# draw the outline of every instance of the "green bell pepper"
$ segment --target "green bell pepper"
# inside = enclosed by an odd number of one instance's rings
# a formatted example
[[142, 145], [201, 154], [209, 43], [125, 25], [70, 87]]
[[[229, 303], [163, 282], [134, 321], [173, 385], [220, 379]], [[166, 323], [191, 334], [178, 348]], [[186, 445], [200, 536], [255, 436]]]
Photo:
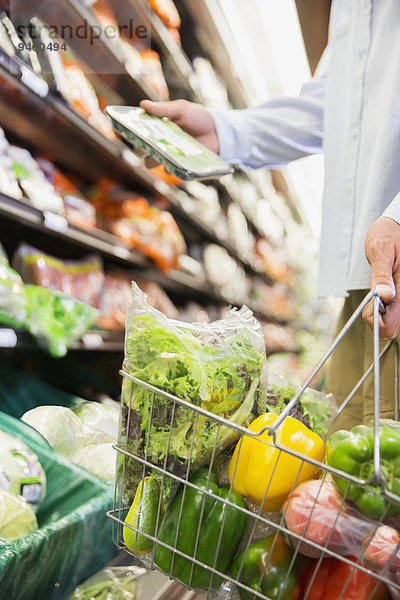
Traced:
[[[368, 517], [378, 519], [382, 518], [384, 514], [388, 516], [394, 516], [400, 513], [400, 431], [387, 427], [380, 427], [380, 461], [381, 471], [386, 478], [388, 490], [399, 496], [399, 503], [394, 503], [388, 508], [390, 501], [382, 495], [382, 483], [378, 481], [362, 487], [338, 476], [334, 476], [335, 483], [342, 494], [355, 504], [362, 513]], [[374, 451], [374, 432], [373, 427], [359, 425], [349, 431], [341, 430], [334, 433], [327, 442], [326, 457], [329, 465], [345, 472], [358, 478], [368, 480], [374, 473], [373, 455]]]
[[[242, 552], [234, 561], [231, 571], [232, 577], [252, 589], [262, 593], [272, 600], [299, 600], [302, 596], [304, 586], [312, 560], [298, 554], [293, 562], [293, 551], [287, 546], [279, 535], [273, 533]], [[254, 600], [254, 594], [239, 587], [239, 593], [242, 600]]]
[[[201, 489], [207, 490], [217, 495], [222, 499], [229, 499], [229, 486], [219, 488], [216, 475], [212, 472], [207, 485], [208, 469], [199, 469], [189, 480], [201, 490], [188, 487], [180, 489], [167, 511], [160, 527], [158, 538], [166, 544], [176, 548], [180, 551], [211, 567], [214, 565], [218, 543], [221, 535], [221, 540], [215, 568], [222, 573], [228, 572], [240, 542], [244, 534], [248, 519], [246, 514], [203, 493]], [[168, 574], [172, 571], [172, 575], [185, 584], [200, 590], [208, 590], [212, 577], [212, 589], [221, 583], [221, 577], [213, 576], [209, 570], [199, 566], [166, 548], [157, 543], [154, 560], [156, 565]], [[230, 502], [242, 508], [246, 508], [245, 502], [241, 495], [232, 491], [230, 497]], [[200, 531], [196, 554], [195, 549], [198, 527]], [[177, 529], [181, 513], [179, 533]], [[204, 501], [203, 515], [201, 514]]]

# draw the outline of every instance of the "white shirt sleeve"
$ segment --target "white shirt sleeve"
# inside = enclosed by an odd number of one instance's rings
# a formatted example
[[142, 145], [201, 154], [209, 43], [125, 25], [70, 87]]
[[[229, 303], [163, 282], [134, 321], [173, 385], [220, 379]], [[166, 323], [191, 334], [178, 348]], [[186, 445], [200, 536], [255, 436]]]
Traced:
[[385, 210], [382, 215], [382, 217], [386, 217], [390, 218], [400, 224], [400, 193], [395, 196], [395, 197], [389, 205]]
[[258, 107], [237, 110], [221, 111], [211, 109], [219, 141], [220, 156], [228, 162], [239, 164], [242, 168], [255, 169], [262, 167], [277, 168], [289, 162], [305, 156], [322, 152], [323, 111], [325, 84], [325, 75], [320, 75], [304, 85], [299, 97], [283, 97], [272, 100]]

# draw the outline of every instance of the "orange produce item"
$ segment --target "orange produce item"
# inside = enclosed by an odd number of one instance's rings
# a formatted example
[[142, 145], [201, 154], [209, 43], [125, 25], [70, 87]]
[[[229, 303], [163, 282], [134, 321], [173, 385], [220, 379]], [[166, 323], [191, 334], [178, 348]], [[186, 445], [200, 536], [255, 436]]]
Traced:
[[153, 11], [158, 15], [168, 28], [179, 28], [181, 24], [181, 20], [178, 12], [175, 5], [172, 0], [149, 0], [149, 3]]
[[168, 173], [163, 165], [158, 165], [150, 169], [151, 173], [158, 178], [166, 183], [170, 185], [180, 185], [184, 182], [175, 175]]

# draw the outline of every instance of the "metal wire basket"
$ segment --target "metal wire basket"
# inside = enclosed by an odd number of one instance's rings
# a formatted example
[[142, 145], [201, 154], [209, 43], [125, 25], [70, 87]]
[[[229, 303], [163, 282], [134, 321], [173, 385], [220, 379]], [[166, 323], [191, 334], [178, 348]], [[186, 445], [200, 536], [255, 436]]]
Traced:
[[[344, 583], [340, 598], [344, 595], [354, 573], [365, 573], [373, 576], [375, 582], [369, 597], [373, 598], [381, 581], [400, 594], [400, 567], [397, 580], [391, 567], [400, 549], [400, 540], [378, 574], [362, 561], [370, 543], [366, 540], [355, 560], [341, 554], [330, 544], [336, 525], [344, 512], [349, 488], [354, 483], [362, 488], [370, 484], [380, 484], [382, 496], [387, 499], [389, 508], [393, 503], [400, 504], [400, 498], [389, 490], [384, 471], [381, 467], [380, 444], [380, 360], [393, 344], [395, 353], [394, 400], [394, 418], [398, 419], [399, 404], [398, 375], [398, 349], [396, 341], [389, 341], [380, 351], [379, 336], [379, 314], [382, 304], [377, 292], [370, 292], [343, 328], [328, 351], [268, 431], [270, 437], [267, 441], [260, 439], [266, 428], [258, 432], [254, 432], [161, 390], [122, 371], [125, 389], [129, 389], [129, 407], [123, 424], [124, 434], [115, 447], [118, 453], [118, 472], [113, 509], [108, 514], [113, 520], [114, 541], [118, 548], [128, 550], [124, 542], [123, 531], [125, 526], [148, 539], [153, 549], [143, 559], [149, 568], [158, 568], [153, 556], [157, 547], [167, 548], [171, 554], [170, 568], [167, 574], [172, 579], [181, 580], [174, 569], [174, 563], [182, 558], [192, 567], [184, 583], [189, 588], [195, 588], [194, 574], [199, 567], [209, 574], [209, 583], [198, 590], [210, 598], [214, 589], [224, 582], [226, 591], [238, 589], [242, 598], [268, 598], [262, 588], [262, 583], [278, 540], [289, 539], [293, 554], [285, 576], [288, 581], [304, 543], [318, 555], [310, 578], [301, 598], [307, 599], [324, 558], [334, 558], [349, 566], [352, 570]], [[335, 350], [370, 301], [373, 301], [374, 319], [374, 360], [339, 408], [338, 414], [342, 413], [370, 374], [374, 372], [374, 433], [373, 472], [368, 478], [360, 479], [307, 456], [280, 443], [277, 438], [277, 430], [299, 400], [307, 387]], [[295, 533], [286, 526], [286, 514], [271, 514], [254, 505], [240, 506], [233, 502], [232, 483], [227, 497], [223, 498], [208, 488], [200, 488], [189, 480], [196, 466], [192, 463], [192, 452], [196, 442], [197, 425], [206, 422], [214, 426], [215, 442], [211, 455], [207, 457], [208, 483], [215, 468], [221, 469], [221, 458], [218, 454], [218, 440], [227, 430], [234, 433], [237, 440], [251, 437], [276, 449], [278, 458], [282, 455], [290, 455], [298, 460], [299, 469], [288, 502], [292, 499], [302, 467], [307, 464], [319, 469], [321, 474], [321, 490], [326, 478], [339, 476], [348, 483], [329, 536], [323, 546], [307, 537], [307, 527], [318, 501], [318, 490], [303, 532]], [[138, 480], [143, 480], [150, 473], [154, 473], [160, 482], [161, 493], [157, 508], [155, 532], [152, 536], [141, 528], [140, 516], [136, 527], [124, 523], [130, 504], [125, 493], [130, 484], [127, 475], [133, 468]], [[243, 553], [243, 560], [235, 575], [218, 569], [218, 558], [223, 549], [224, 528], [229, 508], [249, 517], [246, 533], [239, 548]], [[195, 424], [189, 457], [184, 467], [177, 465], [170, 453], [171, 435], [176, 412], [183, 409], [194, 414]], [[181, 550], [178, 543], [185, 497], [189, 489], [201, 493], [202, 505], [195, 538], [194, 551], [190, 554]], [[206, 560], [197, 556], [207, 498], [222, 504], [223, 515], [216, 548]], [[175, 491], [177, 486], [182, 492], [180, 509], [177, 516], [175, 542], [169, 545], [157, 535], [163, 515], [162, 496], [166, 488]], [[260, 539], [260, 531], [274, 535], [273, 541], [263, 560], [263, 568], [257, 582], [249, 586], [241, 577], [247, 553], [253, 544]], [[144, 451], [137, 453], [131, 442], [135, 429], [135, 411], [131, 410], [132, 400], [139, 389], [147, 389], [151, 395], [148, 423]], [[171, 420], [166, 429], [166, 449], [164, 459], [160, 462], [150, 450], [156, 398], [170, 407]], [[382, 518], [371, 523], [369, 541], [385, 519], [386, 512]], [[267, 497], [274, 470], [270, 481], [265, 483], [265, 492], [262, 507]], [[283, 588], [274, 599], [285, 598]], [[136, 544], [130, 551], [134, 556], [138, 555]], [[237, 472], [235, 464], [232, 480]]]

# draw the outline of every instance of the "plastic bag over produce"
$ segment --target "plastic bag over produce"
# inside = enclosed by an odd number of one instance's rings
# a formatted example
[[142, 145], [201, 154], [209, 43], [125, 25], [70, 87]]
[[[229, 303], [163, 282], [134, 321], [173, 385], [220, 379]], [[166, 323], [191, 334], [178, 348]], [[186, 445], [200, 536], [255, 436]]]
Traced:
[[27, 411], [20, 419], [38, 431], [48, 442], [54, 450], [64, 457], [69, 458], [85, 444], [85, 431], [82, 423], [78, 417], [68, 408], [61, 406], [53, 406], [40, 406]]
[[[265, 411], [266, 367], [265, 347], [261, 326], [247, 307], [229, 311], [223, 319], [209, 324], [195, 323], [189, 324], [170, 319], [149, 305], [145, 294], [133, 283], [133, 301], [127, 317], [125, 344], [124, 370], [135, 377], [192, 404], [203, 408], [238, 425], [246, 426], [257, 416]], [[240, 437], [237, 431], [218, 424], [205, 416], [156, 394], [152, 412], [152, 392], [136, 384], [125, 377], [123, 382], [119, 444], [143, 458], [146, 451], [146, 436], [151, 412], [152, 421], [147, 447], [147, 457], [152, 463], [163, 467], [168, 447], [168, 459], [166, 468], [181, 476], [186, 472], [189, 460], [191, 469], [208, 463], [216, 443], [216, 456], [229, 447]], [[141, 466], [131, 459], [125, 467], [125, 494], [133, 498], [142, 470]], [[168, 484], [164, 481], [164, 494], [168, 496]]]
[[11, 542], [15, 540], [28, 535], [38, 529], [38, 523], [34, 512], [30, 504], [23, 498], [12, 494], [4, 490], [0, 490], [0, 537]]
[[71, 410], [80, 420], [83, 426], [85, 441], [85, 445], [94, 444], [104, 444], [108, 442], [115, 442], [118, 434], [119, 412], [117, 408], [99, 403], [99, 402], [88, 401], [80, 403]]
[[22, 496], [26, 501], [30, 503], [35, 511], [39, 508], [40, 504], [44, 499], [46, 494], [46, 475], [36, 455], [23, 442], [0, 430], [0, 489], [16, 496]]
[[0, 323], [14, 327], [22, 327], [26, 321], [27, 311], [27, 300], [24, 285], [20, 276], [15, 270], [10, 267], [10, 266], [6, 255], [0, 243]]
[[[332, 394], [325, 394], [312, 388], [306, 388], [295, 407], [291, 410], [289, 414], [303, 423], [309, 428], [323, 438], [325, 438], [329, 429], [337, 415], [338, 411], [335, 399]], [[267, 410], [276, 414], [280, 414], [295, 395], [299, 387], [291, 383], [283, 376], [275, 372], [270, 372], [268, 377], [267, 406]]]

